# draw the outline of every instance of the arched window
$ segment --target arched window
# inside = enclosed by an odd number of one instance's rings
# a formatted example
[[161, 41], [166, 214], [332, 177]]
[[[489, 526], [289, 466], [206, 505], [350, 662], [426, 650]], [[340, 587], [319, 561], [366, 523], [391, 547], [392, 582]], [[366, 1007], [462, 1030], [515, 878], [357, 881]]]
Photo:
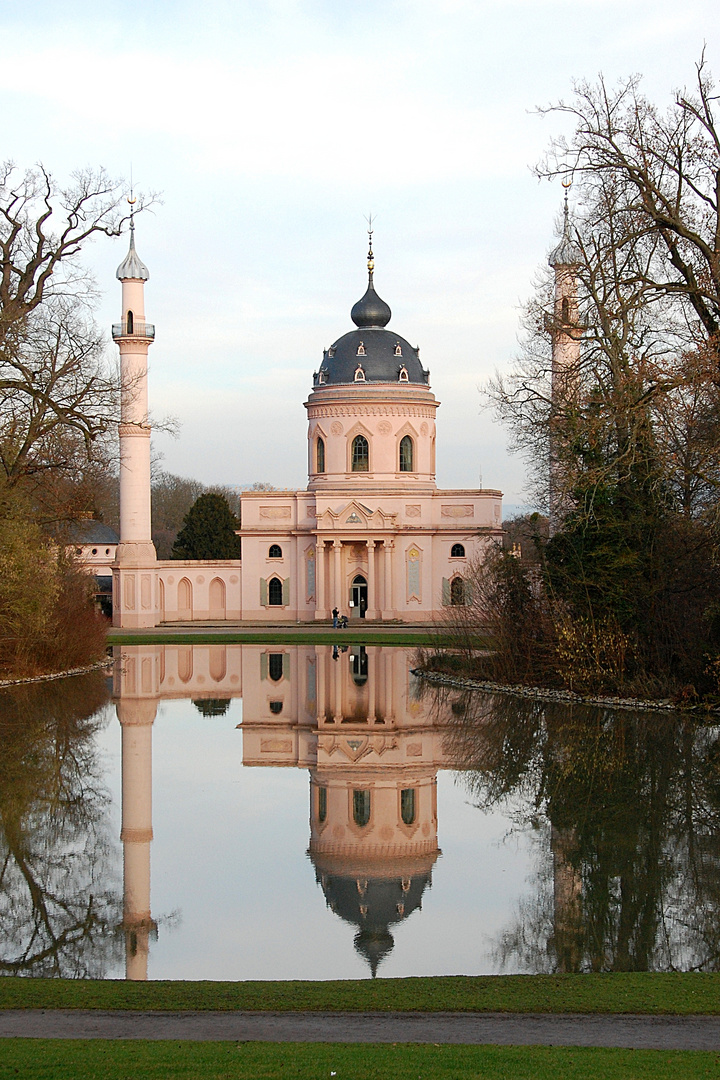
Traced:
[[367, 439], [362, 435], [358, 435], [353, 439], [352, 446], [352, 456], [351, 465], [352, 471], [361, 472], [369, 472], [369, 445]]
[[365, 381], [365, 374], [364, 370], [359, 363], [354, 374], [354, 381]]
[[357, 825], [362, 827], [367, 825], [370, 819], [371, 805], [371, 795], [369, 790], [353, 790], [353, 817], [354, 821]]
[[270, 713], [277, 715], [281, 713], [283, 708], [283, 702], [278, 700], [274, 700], [269, 702]]
[[272, 544], [269, 549], [268, 553], [268, 557], [274, 559], [282, 559], [282, 548], [276, 544]]
[[455, 577], [452, 581], [450, 591], [451, 605], [456, 606], [461, 606], [465, 604], [465, 583], [463, 577]]
[[323, 438], [318, 436], [316, 444], [316, 469], [317, 473], [325, 473], [325, 446]]
[[280, 681], [283, 675], [283, 653], [270, 653], [268, 656], [268, 676], [273, 681]]
[[269, 606], [282, 606], [283, 602], [283, 595], [282, 582], [278, 577], [273, 577], [268, 582], [268, 602]]
[[451, 557], [456, 558], [465, 558], [465, 549], [463, 545], [459, 543], [457, 543], [452, 546], [451, 551]]
[[413, 442], [410, 436], [406, 435], [401, 439], [399, 450], [399, 467], [401, 472], [413, 472]]
[[134, 316], [132, 310], [128, 310], [126, 322], [127, 332], [128, 335], [132, 335], [134, 331]]
[[325, 821], [327, 817], [327, 787], [318, 787], [318, 819], [321, 823]]
[[416, 815], [416, 794], [415, 789], [401, 789], [401, 815], [403, 823], [407, 825], [413, 825]]
[[563, 297], [561, 304], [561, 319], [564, 324], [568, 324], [570, 320], [569, 313], [569, 301], [567, 297]]

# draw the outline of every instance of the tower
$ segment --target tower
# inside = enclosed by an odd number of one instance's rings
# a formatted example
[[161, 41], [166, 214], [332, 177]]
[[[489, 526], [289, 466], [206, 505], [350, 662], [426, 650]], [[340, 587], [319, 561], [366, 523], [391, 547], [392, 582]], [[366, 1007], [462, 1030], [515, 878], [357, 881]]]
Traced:
[[371, 226], [369, 236], [367, 291], [351, 310], [351, 318], [357, 328], [341, 336], [324, 352], [321, 367], [313, 376], [313, 389], [305, 406], [308, 414], [309, 474], [308, 490], [319, 494], [344, 492], [421, 494], [435, 491], [435, 415], [438, 404], [429, 386], [429, 373], [421, 364], [418, 349], [386, 327], [391, 318], [391, 307], [375, 291]]
[[561, 420], [567, 409], [572, 407], [578, 393], [581, 339], [583, 331], [578, 308], [578, 269], [583, 260], [580, 248], [572, 234], [568, 203], [568, 185], [565, 190], [562, 233], [560, 241], [550, 254], [548, 261], [554, 272], [555, 283], [553, 314], [546, 322], [552, 338], [550, 439], [549, 454], [549, 483], [550, 535], [554, 532], [567, 510], [567, 502], [562, 465]]
[[150, 426], [148, 420], [148, 397], [147, 374], [148, 349], [155, 336], [155, 326], [145, 321], [144, 288], [150, 272], [136, 253], [132, 205], [135, 200], [131, 197], [129, 253], [117, 269], [116, 276], [122, 285], [122, 321], [112, 326], [112, 336], [119, 346], [121, 379], [121, 421], [119, 427], [120, 461], [120, 536], [113, 573], [113, 625], [134, 628], [157, 625], [158, 587], [155, 550], [151, 538]]

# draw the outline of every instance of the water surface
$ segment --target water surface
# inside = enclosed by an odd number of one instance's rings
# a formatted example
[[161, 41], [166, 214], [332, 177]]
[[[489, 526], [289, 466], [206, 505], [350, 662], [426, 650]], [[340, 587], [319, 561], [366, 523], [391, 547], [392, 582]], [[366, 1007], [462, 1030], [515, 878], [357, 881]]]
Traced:
[[718, 968], [720, 757], [717, 730], [677, 716], [561, 706], [456, 690], [437, 692], [411, 675], [412, 651], [398, 648], [287, 646], [138, 646], [117, 648], [112, 686], [97, 675], [2, 692], [0, 706], [3, 752], [0, 762], [0, 970], [10, 974], [177, 979], [333, 978], [531, 971]]

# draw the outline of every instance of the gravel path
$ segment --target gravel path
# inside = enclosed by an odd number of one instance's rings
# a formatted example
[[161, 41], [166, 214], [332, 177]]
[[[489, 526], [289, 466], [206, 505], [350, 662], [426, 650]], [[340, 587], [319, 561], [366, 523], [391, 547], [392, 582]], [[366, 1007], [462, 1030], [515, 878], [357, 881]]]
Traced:
[[720, 1050], [720, 1016], [615, 1016], [593, 1015], [418, 1013], [362, 1013], [141, 1012], [86, 1010], [0, 1010], [0, 1037], [100, 1039], [160, 1039], [213, 1041], [334, 1042], [387, 1043], [391, 1042], [618, 1047], [642, 1049]]

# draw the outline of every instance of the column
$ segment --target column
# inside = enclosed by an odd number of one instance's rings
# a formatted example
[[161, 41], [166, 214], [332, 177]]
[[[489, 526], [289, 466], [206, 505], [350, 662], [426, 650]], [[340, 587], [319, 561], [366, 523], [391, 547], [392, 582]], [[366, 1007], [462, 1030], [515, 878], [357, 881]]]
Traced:
[[368, 606], [366, 614], [366, 618], [374, 620], [378, 618], [378, 613], [376, 605], [375, 555], [375, 549], [376, 541], [372, 539], [367, 540], [368, 558]]
[[332, 606], [338, 608], [342, 615], [347, 605], [347, 598], [341, 582], [341, 567], [342, 545], [340, 540], [333, 540], [333, 587]]
[[326, 598], [325, 567], [325, 545], [323, 541], [318, 541], [316, 548], [316, 590], [317, 596], [316, 601], [315, 620], [322, 620], [327, 618], [328, 612]]
[[394, 548], [393, 541], [385, 539], [384, 544], [384, 575], [385, 579], [384, 596], [384, 608], [382, 614], [382, 619], [394, 619], [396, 616], [394, 608], [393, 591], [392, 563]]

